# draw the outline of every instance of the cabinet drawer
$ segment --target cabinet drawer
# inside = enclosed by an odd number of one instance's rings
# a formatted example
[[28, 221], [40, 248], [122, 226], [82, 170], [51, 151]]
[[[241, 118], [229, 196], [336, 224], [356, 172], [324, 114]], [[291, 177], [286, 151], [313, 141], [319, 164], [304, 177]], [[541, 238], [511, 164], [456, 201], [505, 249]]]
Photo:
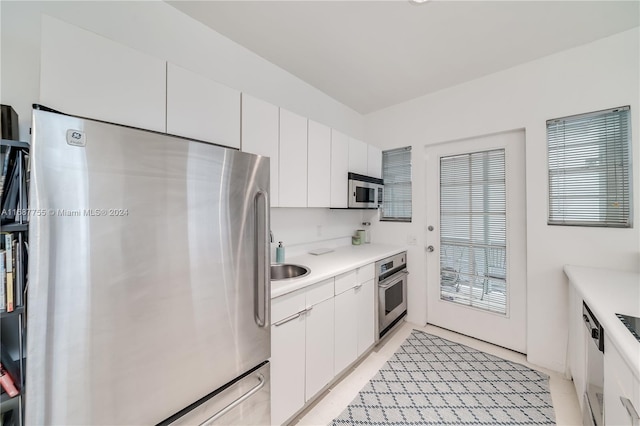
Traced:
[[313, 306], [324, 301], [328, 299], [333, 298], [334, 294], [334, 277], [308, 287], [306, 291], [306, 307]]
[[298, 312], [302, 311], [306, 308], [305, 297], [305, 293], [304, 289], [275, 298], [271, 302], [271, 324], [275, 323], [287, 317], [295, 314]]
[[374, 279], [374, 264], [368, 264], [357, 269], [357, 279], [358, 283], [364, 284], [366, 282], [370, 280]]
[[356, 269], [342, 274], [335, 277], [335, 295], [342, 293], [347, 290], [356, 286], [357, 284], [357, 274]]

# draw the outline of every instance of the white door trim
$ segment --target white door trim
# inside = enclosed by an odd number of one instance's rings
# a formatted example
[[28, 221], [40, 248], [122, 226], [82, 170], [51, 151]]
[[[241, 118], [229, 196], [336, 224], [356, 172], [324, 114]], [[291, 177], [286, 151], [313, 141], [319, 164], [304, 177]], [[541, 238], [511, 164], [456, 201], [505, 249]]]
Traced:
[[[525, 186], [525, 131], [521, 129], [434, 145], [425, 146], [425, 156], [426, 226], [434, 226], [434, 231], [426, 231], [426, 247], [433, 246], [434, 252], [426, 252], [427, 278], [427, 322], [445, 328], [521, 352], [526, 354], [526, 209]], [[490, 312], [440, 299], [440, 221], [439, 216], [440, 200], [439, 177], [441, 157], [458, 154], [490, 150], [492, 149], [505, 149], [506, 177], [508, 274], [510, 278], [507, 307], [507, 315]]]

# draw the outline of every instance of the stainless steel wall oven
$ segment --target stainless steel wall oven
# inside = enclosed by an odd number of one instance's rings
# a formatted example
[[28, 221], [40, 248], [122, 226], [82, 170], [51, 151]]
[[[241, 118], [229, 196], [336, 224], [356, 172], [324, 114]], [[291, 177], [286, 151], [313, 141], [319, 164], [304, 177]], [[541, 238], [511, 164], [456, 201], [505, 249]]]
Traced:
[[407, 277], [408, 275], [406, 257], [406, 252], [401, 253], [376, 262], [376, 274], [378, 289], [378, 330], [377, 337], [380, 338], [390, 331], [407, 314]]

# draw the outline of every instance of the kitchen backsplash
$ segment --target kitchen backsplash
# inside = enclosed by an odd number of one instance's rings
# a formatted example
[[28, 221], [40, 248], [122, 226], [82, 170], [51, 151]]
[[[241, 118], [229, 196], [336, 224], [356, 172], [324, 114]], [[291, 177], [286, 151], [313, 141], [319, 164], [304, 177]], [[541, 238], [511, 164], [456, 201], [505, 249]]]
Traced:
[[271, 231], [273, 232], [274, 242], [271, 246], [272, 254], [272, 260], [275, 260], [275, 248], [281, 240], [285, 248], [286, 255], [285, 259], [306, 253], [311, 249], [327, 247], [332, 248], [351, 244], [351, 237], [357, 229], [362, 229], [363, 211], [357, 210], [338, 209], [334, 210], [323, 208], [271, 208]]

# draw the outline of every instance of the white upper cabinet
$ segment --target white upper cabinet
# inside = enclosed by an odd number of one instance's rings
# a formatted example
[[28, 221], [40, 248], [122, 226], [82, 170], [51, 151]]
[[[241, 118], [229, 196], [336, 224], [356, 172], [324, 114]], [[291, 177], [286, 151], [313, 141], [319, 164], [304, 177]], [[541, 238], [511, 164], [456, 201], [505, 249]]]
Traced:
[[280, 160], [279, 164], [280, 172], [280, 176], [279, 207], [307, 207], [307, 118], [303, 117], [281, 108], [280, 111], [280, 143], [279, 148]]
[[307, 207], [330, 207], [331, 203], [331, 181], [328, 174], [331, 168], [331, 128], [309, 119], [308, 124], [308, 160], [307, 165], [308, 181], [307, 188], [308, 186]]
[[41, 37], [40, 104], [66, 113], [165, 133], [166, 89], [166, 66], [164, 61], [112, 41], [96, 34], [47, 16], [43, 16]]
[[371, 145], [367, 145], [368, 153], [368, 163], [367, 167], [368, 171], [366, 175], [378, 178], [382, 178], [382, 153], [381, 149]]
[[242, 138], [241, 147], [243, 151], [260, 155], [266, 156], [270, 158], [270, 203], [271, 207], [279, 207], [279, 108], [269, 103], [243, 93], [242, 96]]
[[363, 175], [367, 175], [368, 171], [368, 151], [367, 144], [359, 140], [350, 137], [349, 142], [349, 172], [351, 172]]
[[331, 200], [330, 207], [337, 208], [344, 208], [348, 207], [348, 183], [349, 161], [349, 137], [337, 131], [332, 129], [331, 132], [331, 168], [330, 172], [331, 195]]
[[240, 92], [168, 62], [167, 67], [167, 133], [210, 142], [235, 148], [240, 148]]

